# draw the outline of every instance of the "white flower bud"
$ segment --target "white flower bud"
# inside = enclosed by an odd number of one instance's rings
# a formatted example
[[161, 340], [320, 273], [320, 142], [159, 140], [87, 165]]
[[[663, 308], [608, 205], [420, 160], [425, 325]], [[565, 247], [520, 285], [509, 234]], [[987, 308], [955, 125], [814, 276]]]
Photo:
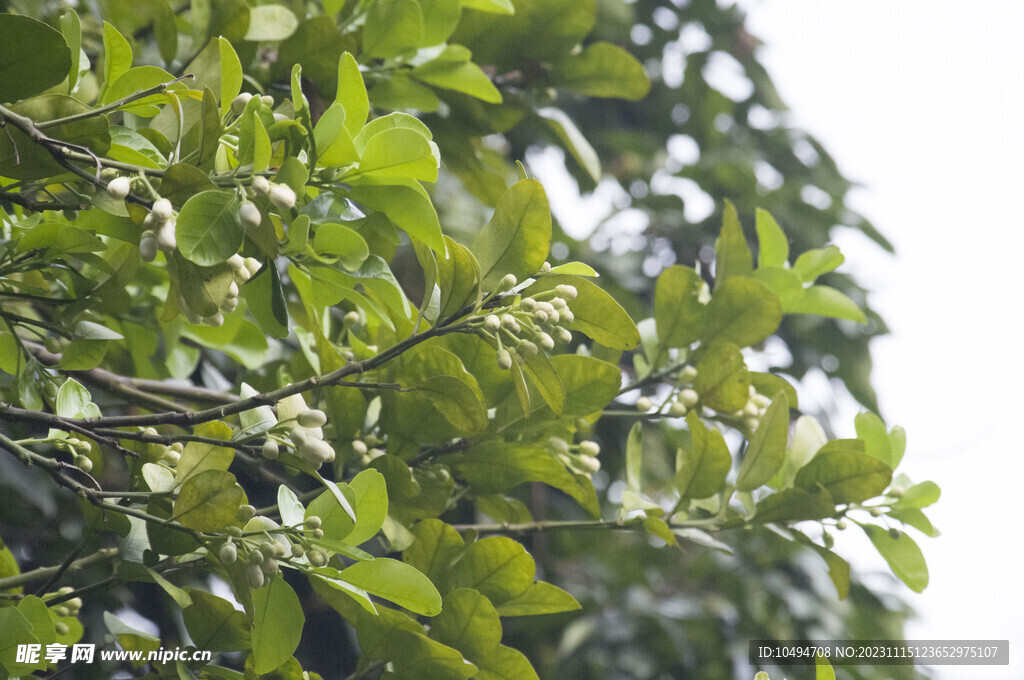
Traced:
[[748, 417], [744, 419], [744, 424], [749, 430], [753, 431], [757, 429], [760, 423], [760, 419], [756, 417]]
[[541, 332], [536, 336], [538, 340], [540, 347], [547, 351], [549, 351], [554, 348], [555, 343], [551, 336], [545, 332]]
[[305, 525], [307, 529], [314, 530], [320, 528], [322, 525], [322, 519], [318, 516], [312, 515], [305, 519]]
[[247, 257], [244, 261], [245, 267], [251, 276], [255, 276], [259, 272], [262, 267], [262, 263], [255, 258], [251, 257]]
[[327, 559], [323, 552], [318, 549], [312, 549], [309, 554], [309, 560], [311, 564], [315, 567], [322, 567], [327, 563]]
[[179, 452], [168, 450], [164, 455], [164, 459], [172, 466], [176, 466], [180, 461], [181, 455]]
[[548, 315], [545, 311], [540, 309], [536, 309], [533, 313], [533, 317], [535, 321], [542, 324], [548, 322]]
[[548, 315], [547, 323], [552, 324], [556, 324], [560, 322], [561, 316], [558, 310], [552, 310]]
[[259, 194], [268, 194], [271, 188], [271, 185], [268, 179], [262, 176], [256, 176], [252, 178], [251, 184], [253, 191]]
[[550, 303], [554, 309], [560, 312], [567, 307], [567, 303], [563, 298], [559, 297], [554, 297], [550, 302]]
[[572, 340], [572, 336], [571, 332], [564, 328], [558, 327], [555, 331], [558, 341], [564, 344], [569, 344]]
[[232, 543], [226, 543], [220, 547], [219, 554], [220, 560], [225, 564], [233, 564], [237, 559], [237, 547]]
[[578, 292], [575, 286], [567, 284], [560, 284], [555, 289], [557, 294], [566, 300], [572, 300], [576, 298], [578, 294]]
[[491, 314], [486, 316], [484, 322], [484, 326], [487, 330], [492, 332], [496, 331], [500, 329], [501, 323], [500, 319], [495, 315]]
[[498, 284], [498, 289], [501, 291], [505, 291], [510, 289], [514, 287], [517, 283], [517, 278], [513, 274], [509, 273], [504, 276], [500, 280]]
[[131, 186], [131, 180], [127, 177], [116, 177], [108, 183], [106, 190], [109, 196], [115, 199], [123, 199], [129, 194]]
[[497, 363], [500, 368], [504, 370], [510, 369], [512, 365], [512, 358], [510, 353], [507, 350], [503, 349], [497, 352]]
[[528, 340], [524, 340], [519, 344], [518, 349], [522, 351], [523, 355], [535, 355], [539, 353], [539, 349], [536, 344]]
[[270, 95], [262, 95], [261, 101], [265, 106], [270, 107], [274, 107], [274, 98]]
[[237, 282], [231, 281], [228, 289], [226, 297], [229, 299], [237, 299], [239, 295], [240, 291]]
[[160, 198], [154, 202], [151, 213], [154, 218], [161, 222], [165, 222], [169, 220], [173, 217], [173, 207], [170, 201], [165, 198]]
[[568, 443], [563, 439], [559, 437], [551, 436], [547, 442], [547, 447], [550, 452], [557, 454], [567, 454], [569, 451]]
[[174, 442], [167, 448], [171, 451], [181, 453], [184, 449], [184, 445], [180, 442]]
[[744, 415], [754, 417], [758, 416], [759, 409], [757, 405], [752, 401], [748, 401], [744, 407], [743, 410]]
[[[245, 569], [250, 587], [255, 590], [263, 586], [265, 582], [265, 577], [260, 565], [252, 564]], [[260, 553], [250, 553], [255, 555]]]
[[552, 267], [550, 263], [546, 261], [541, 265], [540, 272], [545, 273], [550, 272]]
[[145, 229], [149, 230], [153, 230], [158, 229], [161, 224], [162, 224], [162, 220], [157, 219], [152, 212], [147, 214], [143, 221], [143, 225]]
[[367, 458], [371, 461], [382, 456], [386, 453], [383, 449], [377, 448], [371, 448], [367, 453]]
[[297, 199], [295, 192], [289, 186], [281, 184], [272, 184], [269, 194], [270, 201], [281, 210], [289, 210], [294, 207]]
[[600, 451], [600, 447], [597, 442], [590, 440], [587, 440], [580, 442], [579, 447], [581, 454], [593, 457], [599, 456]]
[[158, 251], [158, 245], [154, 234], [150, 231], [145, 231], [140, 239], [139, 248], [140, 259], [145, 262], [152, 262], [155, 258]]
[[356, 455], [361, 456], [366, 454], [368, 450], [366, 443], [361, 440], [352, 440], [351, 447], [353, 451]]
[[261, 449], [261, 455], [268, 460], [275, 460], [279, 455], [279, 446], [276, 440], [268, 439], [264, 443]]
[[679, 401], [674, 401], [670, 407], [670, 414], [675, 417], [684, 417], [686, 414], [688, 409], [684, 404]]
[[571, 323], [576, 319], [573, 313], [570, 309], [566, 308], [559, 311], [561, 321], [567, 323]]
[[203, 323], [212, 327], [219, 327], [223, 326], [225, 320], [222, 313], [218, 312], [213, 315], [202, 318]]
[[529, 297], [521, 299], [520, 305], [524, 311], [529, 311], [533, 310], [536, 305], [536, 299]]
[[680, 391], [677, 398], [682, 404], [688, 408], [691, 408], [699, 402], [699, 396], [696, 391], [690, 388], [686, 388]]
[[300, 426], [310, 428], [321, 427], [325, 425], [327, 421], [326, 414], [321, 410], [315, 409], [311, 409], [302, 413], [298, 416], [297, 421]]
[[248, 201], [242, 203], [238, 211], [238, 216], [243, 227], [248, 230], [259, 226], [262, 220], [262, 216], [257, 206], [253, 203]]
[[515, 318], [510, 314], [507, 313], [502, 315], [500, 319], [502, 326], [516, 334], [521, 331], [521, 327]]
[[848, 522], [844, 519], [840, 519], [835, 523], [835, 528], [840, 531], [845, 530], [848, 526]]
[[232, 100], [231, 107], [232, 112], [239, 116], [243, 112], [246, 106], [253, 96], [251, 93], [242, 92]]
[[593, 457], [584, 455], [579, 457], [578, 460], [579, 465], [587, 472], [591, 474], [595, 473], [600, 469], [601, 465], [599, 460]]
[[93, 466], [91, 459], [84, 455], [78, 454], [73, 457], [73, 464], [84, 472], [88, 473], [92, 470]]
[[158, 247], [165, 252], [173, 252], [176, 248], [176, 224], [174, 220], [164, 222], [157, 234], [156, 238]]
[[697, 369], [691, 365], [687, 365], [680, 371], [679, 376], [679, 380], [682, 382], [686, 382], [691, 383], [697, 376]]
[[342, 320], [343, 326], [347, 328], [351, 328], [359, 323], [360, 319], [358, 312], [354, 311], [348, 311], [344, 316]]
[[637, 402], [636, 405], [637, 410], [644, 412], [648, 411], [652, 408], [653, 404], [651, 400], [647, 397], [640, 397]]

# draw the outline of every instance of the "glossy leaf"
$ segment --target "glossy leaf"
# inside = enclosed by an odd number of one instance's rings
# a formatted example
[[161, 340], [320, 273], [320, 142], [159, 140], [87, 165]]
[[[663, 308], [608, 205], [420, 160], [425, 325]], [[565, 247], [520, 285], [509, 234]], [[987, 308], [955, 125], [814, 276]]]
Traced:
[[185, 258], [198, 265], [209, 266], [221, 263], [237, 252], [244, 238], [244, 229], [236, 217], [240, 201], [234, 192], [222, 190], [210, 190], [194, 195], [183, 205], [178, 216], [176, 232], [178, 249]]
[[711, 346], [701, 357], [697, 365], [697, 376], [693, 384], [704, 404], [721, 412], [732, 412], [743, 408], [749, 397], [750, 378], [742, 353], [739, 347], [731, 343], [722, 343]]
[[0, 35], [6, 36], [0, 43], [0, 103], [12, 102], [38, 94], [58, 84], [68, 76], [72, 66], [72, 54], [67, 42], [62, 34], [48, 25], [27, 16], [5, 13], [0, 15]]
[[260, 674], [269, 673], [283, 664], [291, 657], [300, 642], [305, 616], [300, 602], [293, 589], [278, 575], [271, 579], [268, 584], [253, 591], [252, 596], [254, 610], [251, 637], [255, 673]]
[[402, 557], [404, 561], [424, 574], [435, 584], [444, 584], [450, 572], [450, 568], [455, 559], [462, 554], [465, 548], [462, 537], [450, 526], [438, 519], [426, 519], [416, 524], [411, 530], [415, 540], [410, 547], [406, 548]]
[[423, 36], [424, 23], [422, 10], [417, 0], [380, 0], [369, 7], [362, 38], [364, 52], [367, 56], [381, 58], [395, 57], [421, 44]]
[[709, 345], [718, 342], [731, 342], [741, 347], [753, 345], [770, 336], [778, 327], [782, 317], [781, 306], [776, 296], [757, 280], [742, 278], [730, 278], [718, 284], [707, 308], [707, 323], [702, 342]]
[[690, 441], [677, 452], [675, 483], [681, 498], [703, 499], [713, 495], [721, 490], [732, 463], [732, 456], [721, 433], [714, 429], [707, 429], [696, 412], [690, 411], [686, 418], [690, 433]]
[[766, 483], [784, 464], [789, 426], [789, 405], [787, 396], [781, 392], [775, 396], [765, 412], [757, 429], [751, 438], [737, 476], [736, 487], [738, 491], [751, 491]]
[[904, 532], [897, 532], [895, 537], [890, 531], [875, 525], [866, 524], [861, 526], [872, 543], [891, 568], [894, 574], [912, 590], [918, 593], [923, 592], [929, 581], [929, 574], [922, 552], [914, 540]]
[[610, 97], [636, 101], [644, 98], [650, 89], [650, 83], [639, 61], [620, 47], [606, 42], [596, 42], [589, 45], [580, 52], [570, 55], [552, 68], [550, 75], [553, 84], [577, 93], [597, 97]]
[[483, 289], [493, 290], [499, 280], [507, 274], [511, 274], [521, 281], [538, 271], [546, 258], [550, 247], [551, 235], [551, 220], [549, 204], [543, 188], [537, 180], [529, 179], [517, 182], [502, 195], [490, 220], [475, 237], [471, 248], [480, 265]]
[[[226, 446], [218, 446], [203, 442], [187, 442], [176, 467], [175, 485], [179, 485], [206, 470], [227, 470], [234, 458], [234, 449]], [[232, 431], [230, 427], [219, 420], [199, 425], [195, 429], [195, 435], [207, 438], [227, 441], [231, 439]]]
[[706, 321], [706, 307], [698, 301], [702, 282], [696, 271], [691, 268], [678, 265], [674, 265], [665, 269], [658, 277], [655, 289], [655, 317], [659, 341], [666, 347], [687, 347], [702, 336]]
[[891, 481], [892, 471], [886, 464], [861, 452], [834, 447], [835, 442], [830, 442], [805, 466], [797, 474], [795, 480], [796, 488], [812, 491], [820, 487], [827, 489], [837, 504], [862, 502], [881, 494]]
[[268, 4], [250, 7], [248, 29], [243, 39], [250, 41], [279, 41], [288, 38], [298, 26], [299, 21], [293, 12], [286, 7], [274, 4]]
[[522, 292], [524, 297], [551, 290], [562, 284], [571, 285], [577, 289], [577, 297], [568, 303], [574, 315], [574, 321], [560, 324], [568, 329], [581, 332], [601, 344], [614, 349], [634, 349], [640, 344], [640, 334], [631, 318], [613, 297], [589, 280], [573, 275], [558, 274], [543, 277]]
[[500, 616], [530, 616], [557, 613], [581, 609], [580, 605], [571, 594], [547, 582], [539, 581], [529, 586], [523, 593], [511, 599], [507, 600], [496, 609]]
[[189, 589], [192, 604], [182, 610], [186, 629], [197, 648], [215, 651], [241, 651], [249, 648], [251, 644], [249, 628], [245, 613], [236, 609], [226, 600], [205, 592]]
[[372, 561], [359, 562], [341, 571], [340, 578], [345, 581], [421, 615], [434, 616], [440, 612], [442, 603], [441, 596], [429, 579], [420, 572], [406, 563], [387, 558], [379, 558]]
[[533, 559], [521, 544], [509, 538], [496, 536], [481, 539], [471, 544], [463, 556], [456, 564], [451, 573], [451, 584], [453, 588], [472, 588], [477, 590], [488, 598], [495, 606], [499, 606], [510, 600], [523, 594], [533, 582], [535, 573], [535, 564]]
[[215, 469], [208, 469], [186, 480], [180, 490], [174, 505], [174, 519], [185, 526], [198, 531], [219, 531], [234, 520], [239, 506], [244, 503], [245, 495], [242, 489], [236, 483], [234, 475], [223, 470]]

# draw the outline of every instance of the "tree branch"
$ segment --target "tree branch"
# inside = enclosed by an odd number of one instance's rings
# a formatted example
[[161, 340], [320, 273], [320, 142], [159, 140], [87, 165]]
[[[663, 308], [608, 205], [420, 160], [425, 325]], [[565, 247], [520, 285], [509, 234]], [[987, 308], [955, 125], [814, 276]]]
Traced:
[[60, 575], [66, 572], [76, 572], [95, 564], [111, 560], [117, 557], [119, 553], [119, 548], [103, 548], [92, 554], [65, 564], [39, 568], [26, 572], [0, 579], [0, 591], [4, 591]]

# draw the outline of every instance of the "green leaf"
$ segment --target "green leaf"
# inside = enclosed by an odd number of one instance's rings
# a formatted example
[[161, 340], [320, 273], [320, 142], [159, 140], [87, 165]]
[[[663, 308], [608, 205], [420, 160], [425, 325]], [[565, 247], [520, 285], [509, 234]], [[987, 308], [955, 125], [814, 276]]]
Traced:
[[46, 604], [38, 596], [30, 595], [18, 602], [17, 609], [29, 622], [32, 627], [32, 635], [43, 645], [50, 645], [57, 641], [54, 623], [51, 617]]
[[[531, 383], [557, 418], [562, 417], [565, 401], [565, 392], [560, 379], [553, 367], [552, 362], [545, 353], [541, 352], [536, 354], [527, 354], [521, 365], [524, 374], [529, 378]], [[517, 355], [516, 362], [521, 361]]]
[[461, 10], [459, 0], [419, 0], [423, 17], [423, 32], [421, 38], [421, 46], [428, 46], [437, 45], [445, 42], [455, 29], [461, 14]]
[[[460, 45], [449, 45], [438, 57], [412, 69], [412, 76], [420, 81], [433, 86], [463, 93], [488, 103], [497, 104], [502, 103], [502, 95], [483, 71], [470, 60], [470, 51]], [[443, 0], [450, 3], [455, 0]]]
[[359, 473], [349, 484], [355, 496], [356, 522], [350, 533], [345, 537], [345, 541], [353, 545], [360, 545], [375, 536], [379, 531], [387, 516], [388, 504], [387, 486], [383, 475], [372, 469], [366, 469]]
[[787, 305], [786, 312], [796, 314], [811, 314], [821, 316], [851, 320], [862, 324], [867, 323], [867, 318], [859, 306], [844, 294], [833, 288], [825, 286], [811, 286], [803, 290], [803, 294], [799, 298]]
[[536, 110], [536, 114], [546, 123], [562, 146], [588, 175], [594, 184], [598, 183], [601, 179], [602, 174], [599, 156], [590, 143], [567, 114], [557, 107], [544, 107]]
[[261, 675], [270, 672], [282, 665], [292, 656], [300, 641], [305, 618], [300, 602], [294, 591], [281, 576], [275, 576], [264, 586], [252, 592], [254, 612], [251, 636], [255, 672]]
[[407, 563], [388, 558], [378, 558], [372, 561], [359, 562], [341, 571], [340, 578], [345, 581], [421, 615], [436, 616], [442, 610], [442, 599], [436, 588], [425, 575]]
[[422, 10], [417, 0], [378, 0], [369, 9], [362, 36], [363, 51], [366, 56], [377, 58], [388, 58], [395, 57], [411, 49], [421, 45], [424, 25]]
[[[110, 87], [125, 73], [130, 69], [133, 62], [133, 54], [130, 44], [116, 28], [108, 22], [104, 20], [103, 27], [104, 82], [104, 90]], [[99, 103], [106, 103], [102, 94]]]
[[765, 210], [759, 208], [756, 213], [756, 222], [755, 226], [758, 237], [759, 246], [758, 261], [758, 268], [771, 267], [784, 267], [788, 264], [789, 250], [789, 245], [787, 237], [772, 215]]
[[0, 33], [4, 38], [0, 43], [0, 102], [7, 103], [33, 96], [61, 83], [72, 70], [72, 54], [67, 42], [62, 34], [48, 25], [27, 16], [5, 13], [0, 15]]
[[369, 255], [369, 248], [364, 238], [355, 230], [347, 226], [335, 223], [323, 223], [317, 227], [313, 240], [313, 248], [319, 255], [329, 257], [336, 257], [345, 269], [352, 270], [358, 269]]
[[185, 526], [198, 531], [218, 531], [234, 521], [239, 506], [245, 503], [245, 494], [231, 473], [217, 469], [208, 469], [186, 480], [182, 486], [174, 506], [174, 519]]
[[908, 586], [913, 592], [922, 593], [927, 586], [929, 581], [929, 574], [923, 554], [914, 540], [904, 532], [898, 532], [898, 536], [894, 537], [890, 531], [878, 526], [869, 524], [861, 526], [872, 543], [891, 568], [894, 574]]
[[189, 307], [200, 316], [210, 316], [217, 313], [226, 298], [234, 277], [232, 268], [225, 263], [209, 267], [196, 266], [176, 253], [172, 259], [178, 272], [178, 279], [182, 295]]
[[643, 451], [643, 434], [642, 423], [638, 422], [631, 427], [627, 437], [625, 464], [625, 475], [628, 488], [639, 493], [642, 487]]
[[818, 520], [836, 515], [835, 503], [828, 491], [820, 487], [810, 491], [802, 489], [785, 489], [767, 496], [757, 503], [755, 517], [758, 522], [769, 523], [789, 523], [810, 520]]
[[5, 331], [0, 333], [0, 370], [10, 375], [16, 375], [22, 359], [21, 351], [13, 334]]
[[437, 284], [440, 290], [439, 311], [439, 318], [444, 318], [461, 310], [465, 305], [475, 301], [479, 294], [479, 284], [481, 277], [480, 267], [470, 250], [447, 236], [443, 236], [446, 250], [436, 258], [437, 274]]
[[686, 417], [690, 433], [690, 442], [679, 449], [677, 454], [675, 483], [681, 497], [699, 499], [706, 498], [720, 492], [732, 463], [732, 456], [721, 433], [717, 430], [707, 428], [695, 411], [691, 410]]
[[30, 664], [16, 661], [18, 646], [25, 644], [40, 644], [38, 640], [32, 633], [33, 627], [26, 617], [15, 607], [0, 609], [0, 663], [7, 672], [18, 677], [30, 674], [33, 670], [45, 668], [45, 662]]
[[702, 403], [721, 412], [732, 412], [743, 408], [749, 397], [749, 374], [740, 348], [733, 343], [725, 342], [713, 345], [702, 355], [697, 365], [697, 376], [694, 382], [694, 388], [700, 395]]
[[463, 556], [455, 565], [451, 573], [451, 587], [456, 588], [474, 588], [487, 597], [496, 607], [523, 594], [533, 582], [535, 573], [535, 564], [533, 559], [521, 544], [507, 537], [492, 536], [478, 540], [470, 545]]
[[940, 535], [939, 530], [934, 527], [929, 519], [919, 508], [907, 507], [905, 508], [895, 508], [891, 510], [886, 514], [896, 520], [913, 527], [930, 537], [936, 537]]
[[499, 614], [489, 600], [476, 590], [462, 588], [451, 591], [444, 597], [443, 610], [431, 623], [430, 637], [461, 652], [465, 658], [479, 665], [483, 664], [500, 646], [502, 630]]
[[288, 336], [289, 326], [287, 306], [279, 273], [273, 264], [264, 263], [259, 272], [242, 286], [242, 292], [248, 303], [247, 308], [261, 329], [271, 337], [282, 339]]
[[249, 649], [251, 644], [249, 629], [245, 613], [234, 608], [230, 602], [206, 592], [188, 589], [193, 603], [182, 611], [186, 629], [198, 649], [217, 651], [239, 651]]
[[577, 93], [595, 97], [609, 97], [637, 101], [646, 97], [651, 85], [640, 62], [624, 49], [606, 42], [596, 42], [589, 45], [580, 52], [572, 54], [554, 65], [549, 74], [551, 82], [555, 87], [561, 87]]
[[582, 607], [571, 594], [547, 582], [538, 581], [533, 583], [521, 594], [504, 602], [497, 610], [500, 616], [532, 616], [578, 610]]
[[933, 482], [929, 481], [925, 481], [908, 488], [900, 499], [895, 505], [898, 507], [921, 508], [929, 506], [933, 504], [939, 500], [941, 493], [940, 488]]
[[335, 103], [327, 109], [316, 124], [314, 130], [314, 139], [319, 156], [317, 162], [321, 167], [341, 167], [353, 164], [360, 159], [351, 134], [346, 124], [346, 112], [341, 104]]
[[72, 341], [62, 352], [58, 367], [64, 370], [87, 370], [97, 367], [103, 360], [107, 352], [109, 341], [105, 340], [80, 339]]
[[776, 394], [761, 420], [760, 424], [751, 438], [737, 476], [736, 487], [738, 491], [751, 491], [766, 483], [784, 465], [789, 424], [789, 402], [784, 392]]
[[723, 216], [723, 222], [720, 234], [715, 244], [716, 258], [715, 281], [716, 289], [731, 278], [749, 276], [753, 270], [752, 256], [735, 207], [731, 202], [726, 201]]
[[799, 256], [793, 266], [794, 271], [804, 283], [811, 283], [823, 274], [833, 271], [843, 263], [845, 259], [837, 246], [828, 246], [824, 248], [807, 251]]
[[673, 265], [664, 270], [658, 277], [655, 289], [655, 311], [654, 316], [657, 326], [658, 338], [664, 347], [687, 347], [703, 335], [706, 322], [706, 307], [698, 301], [702, 282], [695, 269], [678, 265]]
[[570, 274], [587, 277], [598, 277], [599, 275], [594, 268], [582, 262], [574, 261], [551, 267], [550, 274]]
[[418, 131], [407, 128], [393, 128], [384, 130], [369, 138], [361, 154], [357, 176], [375, 180], [388, 179], [414, 179], [432, 182], [437, 181], [438, 165], [431, 142]]
[[812, 492], [820, 486], [829, 491], [835, 503], [856, 503], [865, 501], [882, 493], [891, 481], [892, 471], [886, 464], [861, 452], [837, 447], [837, 441], [828, 443], [806, 466], [799, 470], [795, 478], [795, 487]]
[[451, 456], [452, 464], [456, 471], [480, 493], [497, 493], [506, 491], [526, 482], [542, 482], [564, 492], [579, 502], [582, 507], [595, 516], [600, 513], [596, 495], [590, 483], [583, 484], [558, 461], [544, 449], [539, 447], [500, 441], [487, 441], [472, 446], [468, 451]]
[[199, 193], [190, 198], [182, 207], [178, 216], [176, 232], [178, 248], [183, 256], [194, 263], [203, 266], [210, 266], [223, 262], [238, 251], [244, 238], [244, 229], [236, 217], [240, 201], [234, 192], [223, 190], [213, 190]]
[[414, 180], [406, 184], [394, 184], [384, 185], [362, 184], [352, 187], [349, 194], [352, 199], [382, 213], [397, 226], [441, 255], [445, 252], [445, 240], [443, 236], [436, 211], [426, 191]]
[[782, 317], [782, 311], [778, 299], [761, 283], [752, 279], [734, 277], [718, 283], [707, 309], [706, 317], [707, 322], [703, 337], [704, 344], [709, 345], [718, 342], [732, 342], [741, 347], [751, 346], [770, 336], [778, 327]]
[[894, 468], [891, 443], [884, 422], [876, 414], [864, 412], [858, 414], [855, 418], [855, 427], [858, 439], [864, 442], [866, 454], [877, 459]]
[[414, 396], [419, 400], [423, 400], [439, 412], [462, 436], [471, 437], [483, 431], [487, 425], [486, 409], [480, 399], [466, 382], [454, 376], [440, 375], [429, 378], [415, 387]]
[[[60, 30], [69, 49], [70, 65], [68, 73], [68, 95], [73, 92], [78, 82], [81, 60], [81, 52], [82, 37], [80, 16], [70, 7], [64, 10], [60, 17]], [[13, 82], [15, 78], [9, 78], [0, 66], [0, 82]], [[11, 63], [6, 56], [0, 56], [0, 63], [4, 64]], [[0, 25], [0, 34], [7, 31]], [[0, 102], [5, 101], [4, 97], [0, 94]], [[33, 68], [34, 76], [37, 69]], [[49, 77], [54, 78], [56, 73]], [[0, 22], [6, 20], [0, 18]]]
[[462, 7], [487, 12], [508, 15], [510, 16], [515, 14], [515, 8], [511, 0], [460, 0]]
[[517, 649], [505, 646], [500, 646], [493, 655], [486, 659], [486, 664], [474, 678], [478, 680], [538, 680], [538, 676], [525, 655]]
[[430, 518], [417, 523], [411, 531], [416, 540], [403, 552], [402, 559], [429, 578], [435, 584], [444, 584], [449, 576], [451, 565], [455, 559], [463, 553], [465, 547], [461, 536], [450, 526], [438, 519]]
[[[147, 65], [131, 68], [106, 87], [105, 94], [100, 103], [108, 103], [122, 99], [136, 92], [174, 81], [174, 77], [166, 71], [157, 67]], [[160, 111], [157, 105], [166, 101], [169, 94], [154, 94], [122, 106], [123, 110], [148, 118], [156, 116]], [[168, 90], [182, 89], [181, 84], [170, 84]]]
[[338, 84], [336, 96], [336, 101], [344, 106], [345, 114], [345, 125], [351, 136], [355, 137], [366, 123], [369, 111], [369, 103], [364, 81], [355, 58], [348, 52], [344, 52], [340, 59], [338, 69]]
[[562, 416], [580, 417], [592, 415], [607, 406], [617, 395], [622, 383], [622, 374], [617, 365], [596, 358], [574, 354], [565, 354], [552, 357], [551, 364], [561, 383], [565, 397], [565, 401]]
[[474, 239], [471, 248], [480, 264], [482, 279], [482, 287], [486, 290], [493, 290], [502, 277], [511, 272], [520, 282], [537, 272], [547, 257], [551, 239], [551, 220], [549, 204], [543, 188], [536, 179], [520, 180], [507, 190], [499, 200], [492, 217]]
[[595, 284], [587, 279], [572, 275], [559, 274], [542, 277], [522, 292], [523, 297], [555, 289], [558, 285], [567, 284], [577, 288], [577, 297], [567, 303], [575, 317], [572, 322], [559, 324], [569, 329], [579, 331], [606, 347], [626, 350], [636, 348], [640, 342], [640, 334], [630, 317], [614, 298]]
[[[351, 532], [355, 523], [351, 516], [331, 492], [327, 491], [314, 498], [308, 505], [305, 512], [305, 517], [318, 516], [322, 521], [322, 530], [327, 539], [338, 541], [344, 541]], [[354, 493], [347, 484], [337, 484], [339, 491], [346, 498], [346, 502], [351, 508], [357, 502]]]
[[243, 40], [250, 41], [279, 41], [288, 38], [298, 27], [298, 20], [294, 13], [284, 6], [273, 4], [253, 6], [249, 11], [249, 25]]
[[[176, 468], [175, 486], [181, 485], [190, 478], [206, 470], [228, 470], [234, 458], [234, 448], [192, 441], [187, 443]], [[195, 435], [207, 438], [228, 441], [232, 436], [232, 429], [221, 421], [213, 421], [208, 423], [203, 423], [195, 428]]]

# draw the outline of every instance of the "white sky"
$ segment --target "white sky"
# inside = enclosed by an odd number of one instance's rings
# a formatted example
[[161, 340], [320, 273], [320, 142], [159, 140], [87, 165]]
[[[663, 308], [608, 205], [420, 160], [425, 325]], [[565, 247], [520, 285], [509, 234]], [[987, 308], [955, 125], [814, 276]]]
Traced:
[[[938, 679], [1018, 680], [1024, 676], [1024, 587], [1021, 576], [1021, 480], [1024, 476], [1019, 428], [1022, 377], [1019, 355], [1024, 226], [1016, 199], [1024, 192], [1024, 1], [1006, 0], [975, 3], [957, 0], [739, 0], [749, 15], [749, 29], [766, 43], [760, 54], [791, 111], [790, 121], [819, 137], [847, 176], [865, 185], [851, 196], [853, 207], [868, 216], [898, 247], [895, 261], [854, 233], [839, 237], [849, 267], [874, 290], [873, 303], [889, 322], [894, 335], [874, 344], [875, 378], [884, 418], [908, 429], [908, 449], [902, 468], [916, 480], [933, 479], [943, 488], [943, 499], [928, 512], [943, 536], [918, 540], [929, 562], [932, 583], [922, 596], [902, 590], [921, 616], [907, 634], [916, 639], [1010, 639], [1010, 667], [937, 667]], [[861, 570], [885, 568], [866, 542], [847, 541], [845, 550]]]

